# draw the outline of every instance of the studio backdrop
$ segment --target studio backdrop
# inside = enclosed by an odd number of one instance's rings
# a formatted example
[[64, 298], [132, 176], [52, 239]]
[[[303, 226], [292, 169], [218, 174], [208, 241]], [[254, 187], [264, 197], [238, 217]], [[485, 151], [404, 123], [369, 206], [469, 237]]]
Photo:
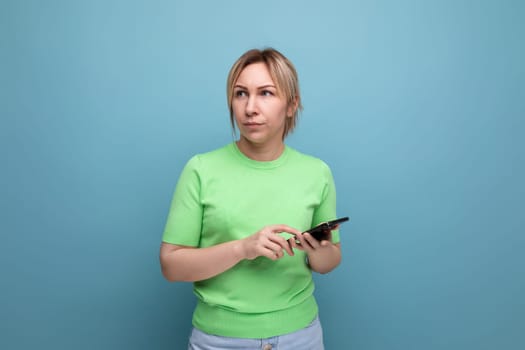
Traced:
[[0, 142], [1, 146], [0, 343], [1, 349], [186, 349], [195, 298], [190, 284], [165, 282], [159, 270], [158, 251], [173, 190], [182, 167], [190, 157], [234, 141], [226, 101], [226, 76], [233, 62], [248, 48], [276, 47], [293, 61], [299, 73], [304, 105], [297, 129], [286, 142], [292, 147], [325, 160], [332, 169], [337, 188], [338, 214], [352, 219], [341, 227], [343, 263], [331, 274], [314, 276], [327, 349], [394, 349], [517, 349], [525, 347], [524, 213], [525, 21], [525, 7], [522, 1], [413, 1], [277, 1], [256, 2], [220, 1], [25, 1], [5, 0], [0, 3]]

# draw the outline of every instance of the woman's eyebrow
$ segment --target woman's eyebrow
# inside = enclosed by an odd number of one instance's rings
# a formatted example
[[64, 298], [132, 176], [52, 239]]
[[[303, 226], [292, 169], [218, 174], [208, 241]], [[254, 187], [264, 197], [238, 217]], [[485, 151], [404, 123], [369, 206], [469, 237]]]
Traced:
[[[258, 86], [257, 89], [274, 88], [276, 89], [276, 86], [272, 84], [266, 84], [264, 85]], [[240, 84], [236, 84], [234, 87], [235, 88], [239, 88], [246, 89], [248, 88]]]

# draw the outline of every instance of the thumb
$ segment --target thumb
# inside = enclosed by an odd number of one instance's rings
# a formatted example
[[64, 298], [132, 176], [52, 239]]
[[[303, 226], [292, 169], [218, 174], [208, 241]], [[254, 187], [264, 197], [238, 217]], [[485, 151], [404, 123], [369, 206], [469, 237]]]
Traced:
[[330, 241], [326, 240], [322, 240], [320, 243], [320, 244], [322, 247], [326, 247], [332, 244]]

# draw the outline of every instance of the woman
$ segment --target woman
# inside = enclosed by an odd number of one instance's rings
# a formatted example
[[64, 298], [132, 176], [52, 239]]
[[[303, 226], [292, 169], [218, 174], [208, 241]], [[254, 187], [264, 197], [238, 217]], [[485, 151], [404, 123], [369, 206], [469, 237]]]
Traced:
[[338, 231], [333, 231], [326, 240], [318, 241], [304, 231], [313, 226], [336, 217], [335, 187], [329, 167], [321, 160], [302, 154], [284, 144], [285, 137], [295, 128], [299, 111], [302, 107], [297, 74], [291, 62], [278, 51], [270, 49], [246, 51], [232, 66], [227, 80], [227, 95], [232, 127], [239, 130], [239, 140], [216, 150], [194, 156], [186, 165], [179, 178], [169, 213], [160, 253], [162, 272], [168, 281], [192, 281], [198, 301], [193, 317], [193, 328], [188, 349], [323, 349], [322, 331], [318, 317], [318, 308], [313, 293], [314, 287], [311, 271], [326, 273], [335, 268], [341, 261]]

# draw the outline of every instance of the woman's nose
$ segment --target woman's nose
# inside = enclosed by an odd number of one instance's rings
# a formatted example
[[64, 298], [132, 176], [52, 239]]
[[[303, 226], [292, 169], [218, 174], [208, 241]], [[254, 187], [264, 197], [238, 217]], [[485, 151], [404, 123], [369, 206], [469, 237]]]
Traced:
[[257, 111], [256, 100], [256, 96], [251, 95], [250, 97], [249, 95], [246, 105], [246, 114], [248, 115], [252, 115], [256, 113]]

